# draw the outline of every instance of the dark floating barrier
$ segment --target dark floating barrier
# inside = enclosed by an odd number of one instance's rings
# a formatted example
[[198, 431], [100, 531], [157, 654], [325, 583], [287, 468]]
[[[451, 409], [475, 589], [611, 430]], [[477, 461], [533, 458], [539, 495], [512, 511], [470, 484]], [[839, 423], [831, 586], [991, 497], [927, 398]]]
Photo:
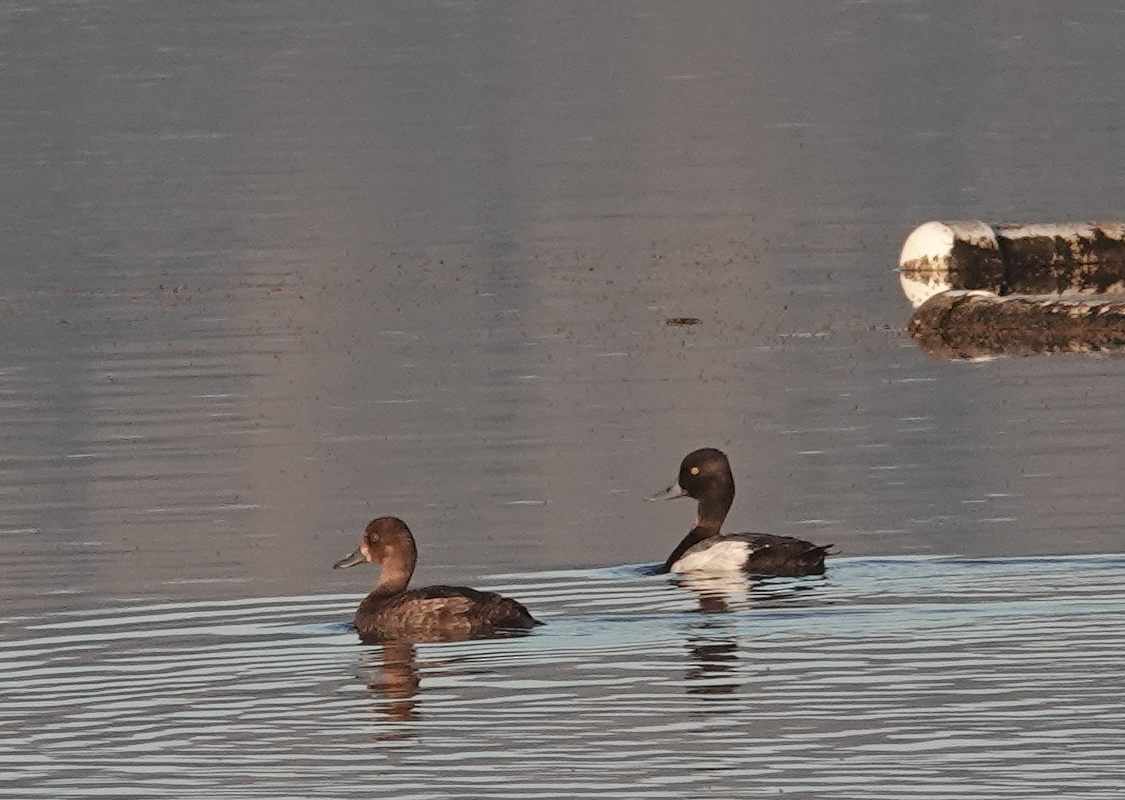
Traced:
[[999, 295], [1022, 294], [1108, 294], [1125, 292], [1125, 223], [993, 225], [978, 221], [934, 222], [925, 223], [914, 230], [904, 243], [900, 257], [900, 278], [904, 292], [916, 308], [936, 293], [948, 290], [983, 290]]
[[927, 222], [910, 233], [900, 255], [900, 279], [904, 292], [916, 309], [907, 328], [919, 346], [932, 357], [960, 359], [1067, 352], [1125, 352], [1125, 223], [1078, 224], [992, 225], [979, 221]]
[[1090, 300], [1020, 296], [1000, 297], [986, 292], [951, 290], [934, 295], [913, 313], [908, 325], [908, 331], [920, 348], [930, 356], [942, 359], [976, 359], [997, 356], [1016, 356], [1068, 352], [1122, 352], [1125, 348], [1125, 298]]

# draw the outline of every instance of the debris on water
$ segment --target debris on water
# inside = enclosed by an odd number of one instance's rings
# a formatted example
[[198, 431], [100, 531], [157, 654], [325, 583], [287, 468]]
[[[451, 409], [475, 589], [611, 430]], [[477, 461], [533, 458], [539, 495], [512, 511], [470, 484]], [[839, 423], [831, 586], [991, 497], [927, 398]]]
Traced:
[[931, 298], [913, 313], [908, 328], [910, 335], [927, 354], [937, 359], [972, 359], [996, 356], [1021, 356], [1062, 352], [1095, 353], [1120, 353], [1125, 351], [1125, 300], [1118, 298], [1107, 299], [1015, 296], [1003, 297], [980, 291], [946, 291]]

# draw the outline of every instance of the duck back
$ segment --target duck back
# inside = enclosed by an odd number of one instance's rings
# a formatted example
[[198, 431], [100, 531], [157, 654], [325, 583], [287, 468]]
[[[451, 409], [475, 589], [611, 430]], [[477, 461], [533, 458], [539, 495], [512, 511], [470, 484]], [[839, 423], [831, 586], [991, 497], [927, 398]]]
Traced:
[[825, 570], [824, 559], [831, 545], [818, 545], [792, 537], [754, 533], [720, 534], [705, 538], [688, 547], [670, 567], [671, 572], [706, 572], [739, 571], [751, 574], [784, 577], [795, 577], [824, 574]]
[[372, 639], [405, 638], [451, 640], [489, 634], [502, 629], [527, 629], [539, 624], [521, 603], [491, 592], [485, 592], [465, 587], [433, 586], [421, 589], [406, 591], [387, 596], [373, 593], [362, 601], [357, 611], [355, 623], [361, 637]]
[[794, 577], [825, 574], [825, 557], [832, 545], [819, 545], [800, 539], [769, 534], [749, 534], [752, 550], [748, 556], [744, 569], [747, 573], [787, 577]]

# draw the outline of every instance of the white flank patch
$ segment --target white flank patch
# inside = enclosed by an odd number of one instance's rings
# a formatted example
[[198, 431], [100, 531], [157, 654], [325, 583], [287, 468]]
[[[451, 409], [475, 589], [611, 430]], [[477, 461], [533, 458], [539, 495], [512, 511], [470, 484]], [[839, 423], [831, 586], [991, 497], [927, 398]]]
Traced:
[[691, 548], [670, 567], [672, 572], [697, 572], [702, 571], [711, 572], [742, 571], [751, 551], [748, 541], [737, 539], [721, 539], [713, 542], [704, 541]]

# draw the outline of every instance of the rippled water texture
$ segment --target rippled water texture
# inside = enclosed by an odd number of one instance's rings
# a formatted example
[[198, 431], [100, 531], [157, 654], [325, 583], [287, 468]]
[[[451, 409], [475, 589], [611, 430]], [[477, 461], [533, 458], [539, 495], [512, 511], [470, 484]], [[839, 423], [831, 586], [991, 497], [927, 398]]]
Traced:
[[64, 623], [35, 617], [7, 625], [0, 657], [4, 794], [23, 797], [60, 797], [83, 792], [119, 796], [335, 797], [364, 795], [404, 797], [744, 797], [765, 791], [841, 797], [1115, 797], [1125, 779], [1125, 713], [1115, 679], [1125, 667], [1125, 557], [977, 560], [941, 559], [838, 559], [828, 579], [678, 586], [666, 576], [642, 577], [633, 569], [566, 571], [499, 577], [493, 586], [525, 598], [548, 624], [528, 637], [449, 644], [360, 646], [343, 623], [355, 598], [336, 595], [130, 605], [81, 613]]
[[[949, 797], [1110, 796], [1122, 781], [1121, 552], [1125, 552], [1121, 359], [1059, 356], [955, 364], [930, 361], [904, 333], [911, 310], [894, 271], [903, 237], [928, 218], [1026, 222], [1125, 219], [1121, 4], [902, 1], [543, 3], [31, 2], [0, 7], [0, 796], [394, 797], [757, 796]], [[346, 626], [374, 571], [331, 569], [374, 515], [406, 518], [421, 547], [416, 582], [501, 587], [550, 623], [527, 638], [387, 649], [359, 646]], [[737, 588], [726, 599], [619, 566], [661, 562], [692, 523], [690, 504], [642, 502], [673, 479], [681, 456], [704, 445], [728, 451], [739, 490], [728, 525], [836, 543], [826, 580]]]

